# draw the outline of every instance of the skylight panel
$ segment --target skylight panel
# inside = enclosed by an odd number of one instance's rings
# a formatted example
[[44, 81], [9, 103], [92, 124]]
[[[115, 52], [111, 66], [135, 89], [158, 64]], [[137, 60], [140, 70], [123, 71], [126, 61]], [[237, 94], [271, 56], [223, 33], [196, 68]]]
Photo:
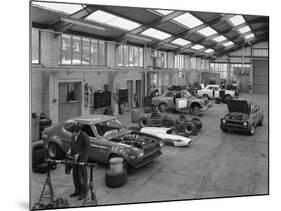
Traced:
[[213, 35], [217, 33], [215, 30], [210, 27], [206, 27], [202, 29], [197, 32], [207, 37]]
[[238, 29], [239, 30], [241, 34], [251, 31], [250, 27], [248, 26], [243, 27]]
[[208, 49], [203, 52], [207, 53], [211, 53], [215, 51], [212, 49]]
[[191, 48], [195, 50], [199, 50], [205, 47], [199, 44], [197, 44], [191, 47]]
[[234, 26], [241, 25], [239, 24], [245, 23], [245, 21], [242, 15], [236, 15], [228, 19], [232, 22], [232, 23]]
[[131, 30], [140, 26], [141, 25], [133, 21], [128, 20], [124, 18], [119, 17], [105, 12], [98, 10], [89, 16], [88, 15], [87, 19], [91, 20], [105, 24], [115, 27], [118, 27], [127, 30]]
[[252, 32], [251, 34], [245, 35], [245, 39], [249, 39], [255, 37], [255, 36]]
[[81, 5], [77, 4], [70, 4], [56, 3], [40, 2], [33, 2], [34, 5], [37, 5], [43, 7], [47, 9], [50, 9], [55, 11], [62, 12], [70, 14], [72, 14], [82, 9], [83, 7]]
[[225, 41], [227, 38], [225, 36], [221, 35], [219, 36], [214, 38], [213, 40], [219, 43], [220, 42]]
[[230, 46], [234, 44], [232, 41], [228, 41], [230, 42], [227, 42], [223, 44], [225, 47]]
[[167, 15], [175, 11], [169, 10], [154, 10], [157, 12], [163, 15]]
[[157, 39], [162, 40], [167, 38], [171, 36], [170, 34], [163, 32], [159, 30], [152, 28], [150, 28], [146, 30], [141, 33], [143, 35], [144, 35]]
[[177, 17], [172, 20], [174, 20], [188, 27], [189, 28], [193, 28], [199, 25], [203, 24], [203, 22], [189, 13], [188, 12], [184, 14]]
[[191, 42], [187, 40], [181, 38], [177, 38], [179, 39], [175, 39], [175, 40], [171, 42], [174, 44], [181, 45], [179, 46], [184, 46], [190, 44]]

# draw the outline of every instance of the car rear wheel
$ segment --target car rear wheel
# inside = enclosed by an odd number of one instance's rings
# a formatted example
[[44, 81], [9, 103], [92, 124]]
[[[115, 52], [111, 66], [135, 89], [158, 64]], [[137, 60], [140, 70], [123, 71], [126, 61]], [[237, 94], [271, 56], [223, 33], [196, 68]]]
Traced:
[[159, 111], [162, 112], [166, 112], [167, 108], [168, 107], [166, 103], [163, 103], [159, 104]]
[[141, 128], [150, 126], [150, 119], [147, 117], [141, 117], [138, 122], [139, 123], [139, 127]]
[[255, 126], [253, 125], [255, 124], [251, 125], [249, 131], [249, 135], [252, 135], [250, 136], [254, 135], [255, 131]]
[[195, 127], [194, 123], [190, 122], [185, 122], [183, 126], [183, 130], [185, 134], [190, 135], [196, 134], [197, 129], [196, 131], [196, 125]]
[[48, 146], [48, 156], [52, 159], [61, 159], [63, 156], [63, 154], [61, 150], [58, 146], [57, 144], [50, 142]]

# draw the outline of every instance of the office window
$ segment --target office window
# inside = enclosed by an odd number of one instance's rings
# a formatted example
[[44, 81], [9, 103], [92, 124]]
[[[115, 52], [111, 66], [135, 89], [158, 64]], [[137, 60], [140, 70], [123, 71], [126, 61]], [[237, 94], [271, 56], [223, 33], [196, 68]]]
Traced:
[[82, 64], [90, 64], [90, 39], [86, 38], [82, 38]]
[[129, 46], [129, 66], [132, 67], [134, 66], [134, 47], [133, 46]]
[[117, 51], [117, 65], [119, 66], [123, 66], [123, 48], [124, 46], [123, 45], [119, 45]]
[[174, 58], [174, 67], [178, 69], [183, 69], [184, 67], [184, 55], [175, 55]]
[[133, 50], [134, 48], [133, 62], [134, 60], [134, 66], [137, 67], [139, 66], [139, 58], [138, 60], [139, 54], [138, 47], [134, 47]]
[[128, 66], [129, 65], [128, 61], [129, 55], [129, 49], [127, 45], [124, 45], [124, 66]]
[[97, 65], [101, 66], [105, 66], [106, 65], [105, 62], [105, 42], [103, 41], [99, 41], [99, 64]]
[[98, 41], [96, 40], [91, 40], [91, 64], [97, 66], [98, 66]]
[[62, 41], [61, 39], [62, 48], [61, 55], [62, 53], [61, 58], [62, 58], [61, 61], [62, 64], [71, 64], [71, 53], [72, 55], [71, 46], [71, 36], [69, 35], [62, 35]]
[[39, 63], [40, 63], [39, 58], [40, 52], [39, 54], [40, 50], [40, 38], [39, 40], [40, 35], [38, 34], [40, 34], [39, 30], [35, 29], [32, 29], [32, 63], [38, 64]]
[[81, 38], [79, 37], [73, 36], [72, 39], [72, 52], [73, 50], [72, 64], [81, 64]]
[[143, 48], [139, 48], [139, 66], [142, 67], [143, 67]]

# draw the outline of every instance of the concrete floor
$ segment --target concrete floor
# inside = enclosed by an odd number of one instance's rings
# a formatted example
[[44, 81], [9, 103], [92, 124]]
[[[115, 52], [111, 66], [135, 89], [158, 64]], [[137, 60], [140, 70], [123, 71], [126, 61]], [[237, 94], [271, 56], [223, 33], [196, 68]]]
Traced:
[[[238, 97], [247, 99], [261, 105], [264, 111], [264, 121], [262, 127], [258, 127], [254, 136], [249, 136], [236, 133], [224, 133], [219, 129], [220, 118], [224, 116], [227, 112], [227, 106], [224, 104], [215, 104], [200, 118], [203, 122], [203, 127], [199, 135], [192, 137], [194, 141], [190, 147], [186, 148], [177, 148], [170, 146], [163, 147], [163, 154], [150, 164], [140, 169], [136, 170], [128, 175], [128, 182], [125, 186], [113, 189], [105, 186], [104, 175], [107, 167], [104, 165], [99, 165], [94, 171], [94, 179], [97, 193], [98, 205], [159, 201], [220, 197], [263, 194], [268, 194], [268, 101], [267, 96], [261, 95], [250, 95], [242, 94]], [[64, 166], [59, 166], [57, 169], [51, 172], [51, 176], [55, 194], [55, 198], [60, 197], [67, 198], [72, 207], [81, 205], [81, 201], [67, 197], [73, 192], [72, 177], [64, 174]], [[37, 201], [45, 179], [45, 175], [31, 173], [31, 203], [32, 205]], [[128, 112], [126, 115], [120, 116], [120, 120], [130, 126], [137, 126], [130, 123], [130, 115]], [[168, 114], [174, 117], [175, 114]]]

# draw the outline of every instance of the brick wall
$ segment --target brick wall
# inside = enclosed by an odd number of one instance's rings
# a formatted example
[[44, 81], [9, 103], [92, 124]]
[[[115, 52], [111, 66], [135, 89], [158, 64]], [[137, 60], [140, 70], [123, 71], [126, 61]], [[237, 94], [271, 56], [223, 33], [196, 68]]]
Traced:
[[37, 115], [40, 115], [43, 110], [42, 106], [43, 88], [43, 72], [41, 71], [32, 70], [31, 77], [31, 112], [33, 113], [37, 113]]

